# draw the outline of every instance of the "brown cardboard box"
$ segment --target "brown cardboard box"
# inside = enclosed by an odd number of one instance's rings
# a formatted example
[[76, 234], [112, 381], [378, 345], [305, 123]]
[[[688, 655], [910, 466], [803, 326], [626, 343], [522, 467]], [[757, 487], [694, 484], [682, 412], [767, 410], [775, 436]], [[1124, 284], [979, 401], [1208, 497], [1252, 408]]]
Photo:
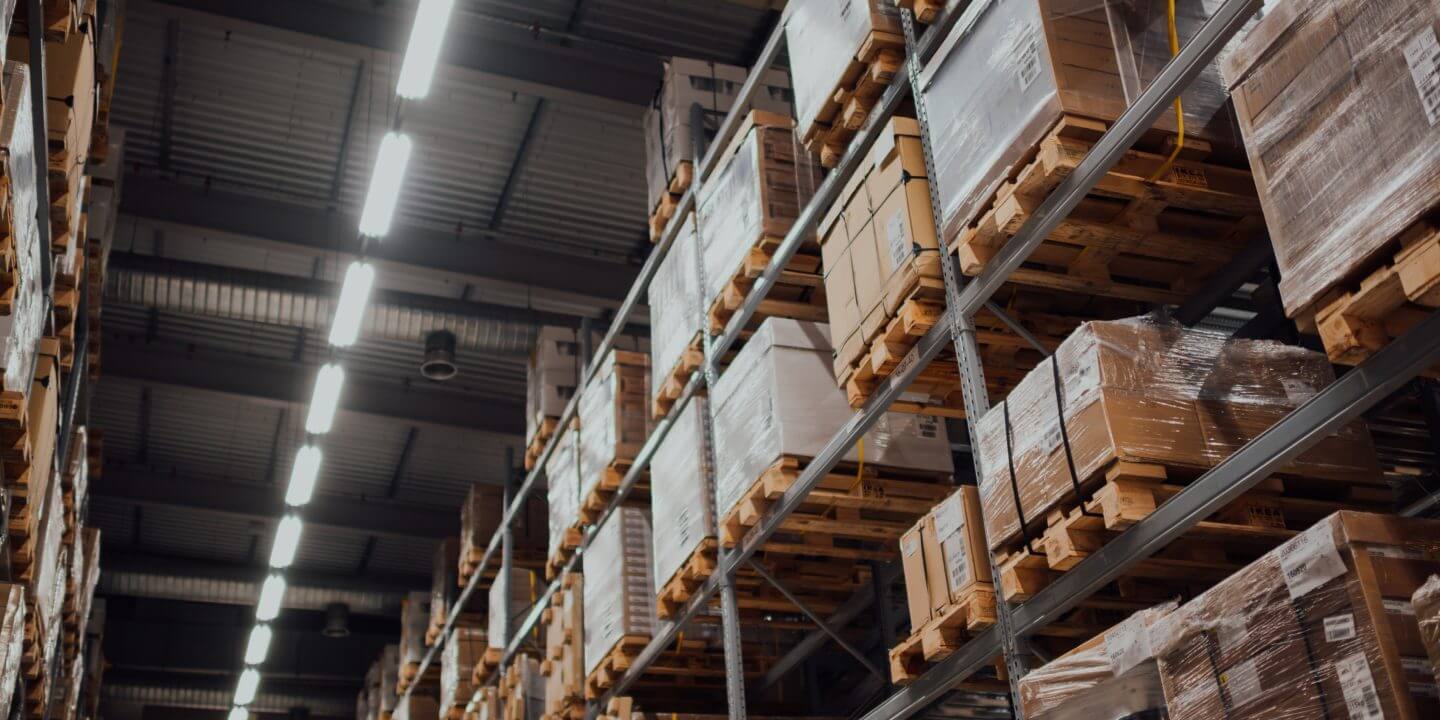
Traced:
[[1098, 717], [1109, 718], [1129, 717], [1150, 710], [1164, 710], [1165, 698], [1149, 638], [1150, 628], [1160, 622], [1176, 609], [1176, 604], [1171, 602], [1140, 612], [1026, 675], [1018, 684], [1019, 701], [1028, 720], [1091, 720]]
[[931, 605], [925, 553], [922, 539], [926, 525], [933, 522], [928, 514], [901, 537], [900, 543], [903, 575], [906, 589], [907, 604], [912, 629], [918, 629], [931, 619]]
[[[78, 32], [71, 33], [64, 42], [49, 42], [45, 44], [47, 112], [51, 165], [54, 169], [57, 159], [64, 158], [68, 166], [83, 167], [88, 154], [96, 104], [95, 55], [93, 27], [88, 23]], [[29, 40], [21, 35], [11, 38], [7, 48], [7, 57], [29, 63]]]
[[1421, 638], [1426, 650], [1431, 671], [1437, 686], [1440, 686], [1440, 575], [1434, 575], [1412, 596], [1412, 604], [1416, 612]]
[[941, 612], [952, 603], [967, 600], [975, 583], [990, 583], [992, 577], [988, 554], [985, 549], [978, 493], [973, 486], [962, 486], [903, 535], [900, 542], [902, 562], [912, 629], [918, 629]]

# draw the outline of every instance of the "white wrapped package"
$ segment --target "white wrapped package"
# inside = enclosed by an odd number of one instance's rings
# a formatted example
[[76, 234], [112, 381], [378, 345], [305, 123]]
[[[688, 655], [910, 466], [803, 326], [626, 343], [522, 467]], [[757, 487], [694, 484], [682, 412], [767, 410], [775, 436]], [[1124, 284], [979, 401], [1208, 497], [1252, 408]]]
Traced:
[[556, 446], [546, 464], [549, 538], [547, 556], [553, 558], [560, 549], [565, 532], [578, 522], [579, 498], [578, 433], [565, 429], [556, 441]]
[[706, 425], [706, 399], [697, 397], [691, 400], [680, 414], [667, 435], [655, 452], [650, 465], [651, 505], [654, 541], [654, 576], [658, 586], [663, 586], [699, 547], [705, 539], [716, 537], [716, 525], [712, 476], [709, 460], [712, 445]]
[[[920, 85], [935, 134], [933, 140], [943, 239], [952, 240], [984, 207], [1064, 113], [1106, 121], [1116, 120], [1170, 59], [1166, 0], [1008, 0], [972, 3], [923, 72]], [[1238, 146], [1231, 114], [1223, 109], [1228, 98], [1214, 64], [1206, 66], [1182, 95], [1187, 135], [1202, 135], [1219, 145]], [[1190, 0], [1178, 3], [1177, 29], [1182, 43], [1188, 41], [1219, 4], [1221, 0]], [[1170, 131], [1176, 128], [1172, 109], [1161, 116], [1155, 127]]]
[[899, 33], [899, 10], [891, 0], [792, 0], [786, 9], [789, 19], [786, 25], [786, 43], [794, 86], [795, 116], [802, 131], [809, 130], [832, 95], [872, 28]]
[[502, 592], [506, 583], [502, 582], [502, 576], [498, 575], [491, 585], [488, 592], [488, 631], [487, 636], [489, 647], [503, 649], [532, 607], [538, 595], [537, 583], [534, 573], [527, 569], [512, 567], [509, 574], [509, 583], [508, 624], [502, 606]]
[[584, 653], [586, 674], [591, 674], [617, 643], [627, 636], [652, 636], [657, 622], [654, 583], [650, 518], [645, 510], [632, 507], [621, 507], [598, 529], [583, 556]]
[[669, 252], [660, 264], [649, 287], [650, 328], [651, 332], [651, 366], [657, 380], [652, 383], [652, 396], [658, 396], [663, 389], [663, 379], [668, 378], [680, 361], [692, 341], [704, 326], [704, 310], [701, 299], [696, 255], [697, 245], [694, 215], [687, 215]]
[[[828, 325], [781, 318], [768, 318], [736, 356], [712, 390], [716, 472], [716, 511], [723, 518], [767, 468], [785, 456], [814, 457], [853, 415], [843, 390], [835, 385]], [[894, 412], [885, 414], [864, 437], [865, 462], [870, 465], [943, 472], [954, 472], [944, 426], [935, 417]], [[852, 447], [844, 459], [853, 462], [859, 457]]]
[[463, 708], [469, 700], [474, 690], [472, 679], [474, 665], [479, 662], [486, 649], [486, 630], [478, 627], [458, 626], [442, 647], [440, 682], [440, 704], [442, 716], [455, 705]]
[[603, 475], [618, 460], [632, 459], [645, 441], [649, 427], [648, 355], [625, 350], [611, 350], [601, 361], [580, 399], [578, 415], [580, 420], [579, 455], [580, 499], [587, 498], [599, 485]]
[[36, 349], [42, 331], [44, 303], [41, 285], [41, 241], [36, 221], [37, 195], [28, 67], [25, 63], [10, 61], [5, 64], [5, 95], [3, 120], [0, 124], [0, 145], [4, 154], [5, 175], [9, 186], [12, 239], [16, 265], [14, 294], [9, 314], [0, 316], [0, 335], [4, 340], [3, 357], [3, 390], [28, 395], [36, 363]]
[[429, 621], [430, 609], [430, 593], [422, 591], [408, 592], [401, 605], [401, 624], [400, 647], [402, 665], [419, 664], [425, 653], [425, 645], [424, 640]]
[[399, 646], [393, 644], [384, 646], [380, 660], [381, 674], [380, 695], [381, 711], [385, 713], [394, 713], [398, 699], [399, 664], [400, 652]]

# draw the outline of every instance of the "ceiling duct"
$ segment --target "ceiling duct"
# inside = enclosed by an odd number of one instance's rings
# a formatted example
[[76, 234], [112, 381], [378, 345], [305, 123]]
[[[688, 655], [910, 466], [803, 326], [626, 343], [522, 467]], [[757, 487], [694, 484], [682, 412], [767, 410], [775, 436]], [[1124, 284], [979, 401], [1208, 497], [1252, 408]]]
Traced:
[[348, 626], [349, 614], [349, 606], [343, 603], [331, 603], [325, 607], [325, 624], [322, 634], [330, 638], [344, 638], [351, 634]]
[[456, 339], [453, 333], [445, 330], [437, 330], [427, 334], [425, 340], [425, 351], [421, 366], [421, 374], [432, 381], [445, 381], [454, 377], [458, 371], [455, 360], [456, 348]]

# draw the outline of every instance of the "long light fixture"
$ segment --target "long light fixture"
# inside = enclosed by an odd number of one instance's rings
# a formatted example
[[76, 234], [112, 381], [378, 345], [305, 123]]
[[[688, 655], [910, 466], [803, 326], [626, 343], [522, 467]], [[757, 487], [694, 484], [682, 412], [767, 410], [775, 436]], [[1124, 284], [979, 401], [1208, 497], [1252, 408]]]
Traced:
[[326, 434], [331, 430], [345, 378], [345, 371], [339, 364], [334, 362], [324, 365], [318, 372], [305, 427], [308, 433], [316, 435]]
[[420, 0], [398, 81], [397, 92], [401, 97], [412, 100], [424, 98], [429, 92], [449, 18], [455, 0]]
[[287, 505], [294, 507], [299, 507], [308, 503], [312, 497], [322, 459], [322, 451], [314, 445], [306, 445], [297, 452], [285, 498]]
[[[256, 617], [258, 621], [267, 622], [273, 620], [278, 614], [281, 606], [286, 588], [286, 583], [282, 575], [272, 574], [265, 579], [257, 604]], [[236, 704], [246, 704], [237, 702]]]
[[244, 660], [247, 665], [261, 665], [267, 657], [272, 638], [272, 631], [270, 626], [266, 624], [258, 624], [253, 627], [248, 640]]
[[257, 693], [260, 679], [259, 673], [253, 668], [246, 668], [239, 677], [235, 691], [234, 704], [238, 706], [245, 706], [253, 702]]
[[367, 307], [374, 280], [374, 267], [366, 262], [356, 259], [347, 269], [339, 298], [334, 315], [329, 341], [331, 345], [338, 347], [349, 347], [357, 340]]
[[249, 720], [249, 711], [244, 707], [240, 707], [232, 707], [227, 716], [227, 720]]
[[292, 514], [284, 517], [279, 523], [272, 546], [269, 564], [272, 569], [283, 569], [288, 567], [293, 563], [300, 541], [302, 530], [302, 522], [298, 516]]
[[410, 138], [397, 131], [390, 131], [383, 137], [359, 223], [359, 230], [362, 235], [379, 239], [388, 234], [403, 183], [405, 172], [409, 162], [412, 148]]

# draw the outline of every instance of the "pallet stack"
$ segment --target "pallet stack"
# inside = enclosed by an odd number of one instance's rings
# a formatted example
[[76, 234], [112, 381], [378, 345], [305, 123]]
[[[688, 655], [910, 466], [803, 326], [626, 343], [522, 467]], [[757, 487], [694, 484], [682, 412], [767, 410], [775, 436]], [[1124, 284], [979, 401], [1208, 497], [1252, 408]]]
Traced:
[[[490, 483], [473, 483], [460, 512], [461, 531], [458, 548], [458, 572], [455, 586], [463, 588], [469, 583], [480, 563], [505, 511], [502, 489]], [[513, 559], [515, 566], [528, 569], [540, 569], [544, 563], [543, 549], [547, 524], [545, 500], [532, 495], [522, 507], [521, 513], [512, 527]], [[486, 569], [484, 580], [491, 582], [500, 570], [498, 549]], [[452, 562], [457, 559], [452, 555]]]
[[577, 459], [579, 477], [578, 516], [585, 524], [594, 524], [608, 505], [647, 438], [650, 430], [649, 393], [650, 376], [649, 355], [643, 351], [612, 350], [603, 358], [581, 395], [577, 417], [579, 425]]
[[581, 720], [585, 712], [585, 697], [583, 577], [580, 573], [568, 573], [562, 579], [560, 588], [542, 617], [546, 642], [544, 657], [540, 664], [540, 670], [545, 679], [545, 703], [543, 720]]
[[650, 640], [656, 625], [651, 526], [648, 511], [633, 507], [621, 507], [598, 529], [583, 557], [583, 646], [586, 699], [596, 699], [613, 684]]
[[544, 714], [546, 684], [540, 672], [539, 662], [529, 654], [522, 653], [515, 656], [502, 678], [499, 691], [502, 716], [501, 720], [541, 720]]
[[440, 720], [463, 720], [466, 706], [476, 689], [473, 680], [474, 668], [481, 660], [487, 647], [485, 627], [462, 624], [456, 626], [453, 632], [445, 642], [440, 658]]
[[580, 339], [576, 329], [546, 326], [539, 329], [535, 347], [527, 364], [526, 436], [525, 470], [532, 470], [543, 448], [555, 431], [565, 407], [578, 388], [582, 364], [589, 359], [581, 357]]
[[432, 687], [439, 681], [440, 669], [437, 664], [431, 663], [424, 675], [420, 676], [420, 666], [426, 651], [426, 640], [431, 614], [431, 593], [420, 591], [408, 593], [401, 603], [401, 627], [397, 675], [397, 692], [403, 694], [413, 686]]
[[656, 608], [658, 617], [667, 619], [675, 615], [712, 573], [718, 560], [718, 542], [713, 481], [714, 471], [711, 465], [712, 443], [708, 426], [708, 402], [703, 398], [694, 398], [681, 412], [651, 460], [651, 516], [653, 520], [654, 577], [656, 581]]
[[[491, 674], [499, 668], [507, 643], [513, 639], [524, 619], [530, 612], [538, 598], [541, 588], [536, 572], [527, 569], [512, 567], [507, 582], [493, 582], [489, 589], [487, 603], [487, 646], [473, 670], [472, 676], [474, 685], [484, 685]], [[508, 614], [504, 608], [508, 605]]]

